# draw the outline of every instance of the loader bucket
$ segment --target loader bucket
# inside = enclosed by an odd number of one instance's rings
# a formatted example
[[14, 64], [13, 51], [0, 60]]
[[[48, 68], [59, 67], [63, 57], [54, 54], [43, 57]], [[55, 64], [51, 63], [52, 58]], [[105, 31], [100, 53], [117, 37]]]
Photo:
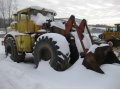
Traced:
[[95, 48], [92, 49], [95, 49], [93, 53], [93, 51], [89, 51], [86, 55], [84, 59], [82, 64], [88, 69], [92, 70], [96, 72], [104, 74], [104, 73], [100, 67], [101, 65], [106, 64], [119, 63], [120, 65], [120, 62], [116, 55], [114, 53], [112, 49], [112, 47], [108, 46], [99, 46]]

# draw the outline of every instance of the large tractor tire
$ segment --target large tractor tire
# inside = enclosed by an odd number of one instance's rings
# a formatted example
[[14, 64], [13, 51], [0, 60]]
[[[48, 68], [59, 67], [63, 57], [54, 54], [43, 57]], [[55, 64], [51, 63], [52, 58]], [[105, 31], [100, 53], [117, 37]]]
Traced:
[[77, 47], [75, 43], [75, 38], [73, 36], [74, 39], [69, 42], [70, 52], [70, 62], [69, 62], [71, 66], [79, 59], [79, 53]]
[[25, 57], [25, 53], [19, 53], [17, 52], [15, 40], [11, 37], [7, 37], [5, 40], [5, 52], [7, 57], [9, 53], [10, 54], [10, 58], [15, 62], [19, 62], [17, 63], [24, 61]]
[[37, 68], [40, 61], [43, 60], [50, 60], [50, 62], [49, 62], [51, 67], [57, 71], [63, 71], [67, 69], [67, 67], [68, 69], [70, 65], [69, 63], [70, 57], [69, 59], [70, 54], [69, 45], [67, 41], [64, 36], [60, 35], [61, 34], [51, 33], [47, 33], [49, 34], [45, 34], [41, 36], [37, 39], [36, 45], [35, 45], [33, 54], [34, 56], [35, 61], [34, 59], [34, 61], [36, 65], [36, 69]]

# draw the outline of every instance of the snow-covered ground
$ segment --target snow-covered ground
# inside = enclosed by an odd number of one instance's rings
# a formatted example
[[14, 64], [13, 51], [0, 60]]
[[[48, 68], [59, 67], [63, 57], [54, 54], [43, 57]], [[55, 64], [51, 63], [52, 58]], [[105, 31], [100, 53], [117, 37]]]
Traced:
[[5, 34], [5, 32], [4, 31], [0, 31], [0, 34]]
[[[83, 59], [79, 58], [79, 59], [72, 67], [67, 70], [63, 72], [58, 72], [53, 70], [50, 66], [48, 61], [41, 61], [38, 68], [36, 69], [34, 69], [34, 64], [29, 62], [30, 63], [19, 63], [13, 62], [10, 58], [5, 56], [4, 50], [4, 46], [3, 46], [0, 44], [0, 88], [15, 88], [13, 89], [20, 88], [58, 88], [56, 89], [62, 88], [66, 89], [77, 88], [105, 88], [120, 88], [120, 65], [118, 64], [110, 64], [102, 65], [101, 67], [105, 74], [100, 74], [90, 70], [87, 70], [82, 64], [81, 66], [82, 62]], [[28, 54], [26, 58], [28, 59], [26, 60], [33, 59], [33, 56], [30, 54]], [[2, 39], [0, 39], [0, 43], [1, 42]]]

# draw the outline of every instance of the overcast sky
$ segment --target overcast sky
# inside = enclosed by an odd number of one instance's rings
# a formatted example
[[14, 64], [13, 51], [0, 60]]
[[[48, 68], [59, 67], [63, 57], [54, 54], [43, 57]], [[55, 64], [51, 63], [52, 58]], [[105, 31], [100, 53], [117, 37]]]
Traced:
[[18, 0], [18, 4], [19, 8], [22, 8], [28, 6], [32, 6], [30, 5], [37, 6], [35, 5], [39, 6], [44, 7], [55, 10], [57, 12], [57, 16], [55, 17], [68, 17], [72, 14], [73, 14], [78, 18], [83, 19], [83, 18], [87, 19], [88, 23], [93, 24], [106, 24], [110, 25], [116, 23], [120, 23], [120, 0]]

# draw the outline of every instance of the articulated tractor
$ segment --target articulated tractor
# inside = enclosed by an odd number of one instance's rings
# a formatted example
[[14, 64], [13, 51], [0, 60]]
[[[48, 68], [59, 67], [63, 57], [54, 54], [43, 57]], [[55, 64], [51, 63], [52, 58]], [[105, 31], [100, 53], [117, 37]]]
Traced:
[[69, 19], [68, 17], [68, 20], [57, 20], [53, 17], [56, 16], [56, 12], [53, 10], [48, 9], [39, 7], [37, 6], [32, 6], [34, 7], [29, 7], [21, 10], [14, 14], [14, 20], [11, 24], [9, 30], [4, 39], [4, 43], [6, 55], [10, 54], [10, 58], [15, 62], [20, 62], [24, 61], [26, 53], [32, 53], [34, 57], [35, 68], [37, 68], [41, 60], [49, 61], [50, 66], [57, 71], [63, 71], [67, 69], [75, 63], [79, 58], [79, 56], [84, 57], [85, 57], [89, 49], [94, 43], [94, 41], [93, 41], [85, 19], [81, 20], [80, 23], [76, 22], [75, 20], [76, 20], [74, 15], [71, 15]]

